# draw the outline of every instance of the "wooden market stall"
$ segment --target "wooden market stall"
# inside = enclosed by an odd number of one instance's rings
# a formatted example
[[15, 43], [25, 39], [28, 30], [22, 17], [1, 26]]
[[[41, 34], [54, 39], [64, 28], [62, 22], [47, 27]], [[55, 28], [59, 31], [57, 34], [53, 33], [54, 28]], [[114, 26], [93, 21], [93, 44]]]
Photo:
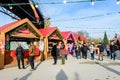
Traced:
[[80, 36], [80, 38], [81, 44], [86, 43], [88, 43], [88, 39], [84, 36]]
[[80, 40], [80, 36], [81, 35], [77, 34], [74, 33], [73, 35], [75, 39], [75, 43], [78, 43]]
[[[36, 49], [38, 46], [38, 44], [37, 44], [40, 39], [41, 37], [42, 39], [42, 35], [40, 35], [39, 31], [26, 17], [25, 19], [19, 20], [5, 25], [0, 27], [0, 68], [4, 68], [5, 65], [13, 63], [15, 60], [16, 62], [16, 59], [15, 50], [18, 45], [18, 43], [20, 43], [24, 49], [25, 57], [29, 57], [28, 56], [29, 49], [28, 51], [30, 41], [32, 41], [36, 42]], [[39, 53], [36, 53], [36, 55], [39, 55]]]
[[72, 32], [70, 31], [65, 31], [60, 33], [62, 34], [62, 35], [64, 39], [64, 41], [68, 42], [66, 43], [71, 43], [75, 42], [75, 38]]
[[71, 51], [73, 44], [74, 42], [75, 44], [75, 38], [73, 34], [73, 32], [69, 31], [68, 31], [61, 32], [62, 35], [64, 39], [64, 43], [67, 50], [71, 55]]
[[48, 27], [50, 28], [39, 29], [39, 32], [42, 34], [44, 43], [44, 47], [43, 56], [41, 56], [45, 58], [43, 59], [46, 59], [51, 58], [51, 54], [52, 44], [54, 43], [58, 43], [64, 40], [63, 39], [63, 38], [58, 28], [56, 27]]

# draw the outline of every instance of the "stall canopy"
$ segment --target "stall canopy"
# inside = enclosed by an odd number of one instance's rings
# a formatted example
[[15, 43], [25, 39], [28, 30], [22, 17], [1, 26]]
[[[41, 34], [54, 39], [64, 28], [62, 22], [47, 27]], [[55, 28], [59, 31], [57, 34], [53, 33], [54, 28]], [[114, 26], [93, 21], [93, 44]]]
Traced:
[[68, 41], [69, 39], [69, 41], [73, 41], [74, 43], [75, 39], [75, 38], [72, 32], [70, 31], [64, 31], [66, 32], [61, 32], [62, 35], [64, 39]]
[[80, 40], [84, 42], [85, 43], [89, 42], [88, 41], [86, 37], [84, 36], [80, 36]]
[[120, 44], [120, 38], [117, 39]]
[[59, 39], [57, 38], [62, 39], [63, 39], [63, 38], [58, 28], [56, 27], [48, 27], [50, 28], [39, 29], [40, 34], [42, 34], [43, 38], [48, 38]]
[[79, 34], [73, 34], [74, 37], [76, 42], [79, 40], [80, 36]]
[[48, 59], [46, 58], [51, 57], [51, 51], [52, 43], [62, 41], [63, 39], [63, 38], [58, 28], [56, 27], [48, 27], [50, 28], [39, 29], [39, 32], [42, 34], [44, 42], [44, 54], [43, 54], [45, 59]]
[[38, 38], [42, 37], [37, 28], [26, 18], [25, 19], [19, 20], [5, 25], [0, 27], [0, 34], [4, 34], [8, 33], [10, 36], [11, 37], [16, 37], [29, 38]]

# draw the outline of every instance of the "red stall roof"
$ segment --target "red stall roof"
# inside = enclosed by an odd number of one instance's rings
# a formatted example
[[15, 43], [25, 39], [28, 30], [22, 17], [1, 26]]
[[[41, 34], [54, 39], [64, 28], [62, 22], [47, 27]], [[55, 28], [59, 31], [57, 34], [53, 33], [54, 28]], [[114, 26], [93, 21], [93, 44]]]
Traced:
[[88, 42], [87, 38], [84, 36], [80, 36], [80, 40], [86, 42]]
[[64, 31], [66, 32], [61, 32], [62, 35], [65, 40], [71, 39], [70, 38], [71, 35], [73, 38], [74, 41], [75, 39], [73, 33], [70, 31]]
[[[0, 27], [0, 32], [4, 33], [4, 34], [12, 30], [16, 29], [16, 28], [19, 28], [19, 31], [18, 31], [20, 33], [20, 32], [23, 33], [22, 35], [14, 35], [14, 36], [19, 36], [20, 37], [20, 36], [23, 36], [23, 34], [26, 34], [29, 33], [31, 31], [33, 33], [29, 35], [29, 37], [32, 37], [31, 35], [36, 35], [37, 37], [39, 36], [40, 37], [40, 36], [42, 37], [38, 30], [31, 22], [29, 19], [25, 18], [26, 19], [19, 20], [11, 23], [7, 24]], [[28, 28], [29, 28], [23, 31], [20, 31], [21, 28], [18, 27], [21, 27], [22, 25]], [[24, 24], [26, 24], [25, 26]], [[28, 27], [27, 25], [29, 25]], [[27, 35], [26, 37], [28, 37]], [[29, 27], [29, 26], [31, 26]], [[11, 35], [12, 35], [12, 34]], [[24, 35], [25, 36], [25, 35]]]
[[117, 39], [120, 44], [120, 38]]
[[43, 36], [44, 37], [48, 37], [53, 33], [56, 31], [60, 34], [56, 34], [63, 38], [61, 34], [60, 33], [59, 29], [56, 27], [50, 27], [48, 28], [39, 29], [39, 31]]
[[80, 40], [83, 40], [81, 41], [85, 40], [85, 36], [80, 36]]
[[19, 21], [12, 22], [4, 25], [0, 27], [0, 31], [1, 31], [6, 28], [13, 25], [21, 20], [17, 20]]
[[77, 41], [79, 37], [79, 34], [73, 34], [75, 39], [75, 41]]
[[47, 28], [39, 29], [40, 33], [44, 36], [42, 37], [47, 37], [57, 28], [55, 27], [51, 27]]

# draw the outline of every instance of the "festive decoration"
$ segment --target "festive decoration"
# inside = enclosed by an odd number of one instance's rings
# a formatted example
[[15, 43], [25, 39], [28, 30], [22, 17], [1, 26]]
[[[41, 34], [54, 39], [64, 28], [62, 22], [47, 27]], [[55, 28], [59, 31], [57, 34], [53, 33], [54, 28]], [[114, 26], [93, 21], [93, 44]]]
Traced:
[[104, 34], [103, 44], [106, 45], [109, 43], [109, 42], [106, 32]]
[[37, 12], [32, 2], [31, 1], [31, 0], [30, 1], [30, 5], [33, 10], [36, 20], [38, 23], [40, 21], [40, 17], [39, 17]]

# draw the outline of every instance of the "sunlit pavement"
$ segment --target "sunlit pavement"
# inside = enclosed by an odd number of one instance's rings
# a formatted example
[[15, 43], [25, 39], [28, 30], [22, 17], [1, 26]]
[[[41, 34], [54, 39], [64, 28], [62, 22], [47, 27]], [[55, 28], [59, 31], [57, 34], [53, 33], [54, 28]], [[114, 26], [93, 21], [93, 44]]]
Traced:
[[28, 65], [27, 64], [26, 69], [18, 69], [17, 67], [2, 69], [4, 70], [0, 70], [0, 80], [120, 80], [120, 60], [118, 60], [118, 59], [114, 61], [109, 58], [104, 56], [104, 60], [102, 61], [100, 61], [96, 60], [97, 58], [97, 56], [95, 60], [85, 59], [76, 59], [75, 57], [69, 56], [68, 57], [68, 61], [67, 59], [65, 65], [61, 65], [61, 60], [58, 60], [57, 65], [51, 65], [53, 64], [53, 60], [50, 60], [42, 62], [38, 62], [35, 64], [36, 70], [32, 71], [30, 71], [30, 66]]

